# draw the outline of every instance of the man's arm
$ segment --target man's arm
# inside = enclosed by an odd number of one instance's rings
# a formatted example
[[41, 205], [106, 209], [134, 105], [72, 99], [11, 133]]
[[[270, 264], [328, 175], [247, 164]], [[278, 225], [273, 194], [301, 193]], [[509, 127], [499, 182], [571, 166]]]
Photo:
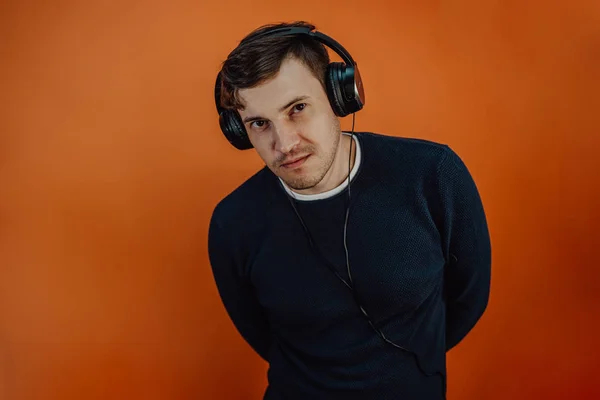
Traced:
[[268, 362], [268, 352], [270, 344], [270, 334], [268, 322], [255, 296], [250, 283], [243, 277], [243, 262], [240, 258], [240, 251], [230, 245], [231, 233], [227, 234], [222, 228], [214, 214], [210, 222], [208, 238], [208, 252], [212, 270], [216, 285], [223, 304], [231, 320], [240, 334], [259, 356]]
[[491, 276], [491, 246], [485, 211], [477, 187], [466, 166], [457, 154], [448, 148], [445, 157], [441, 162], [438, 169], [438, 187], [441, 203], [441, 230], [445, 256], [447, 261], [445, 273], [445, 293], [447, 312], [446, 350], [453, 348], [470, 332], [481, 317], [488, 305]]

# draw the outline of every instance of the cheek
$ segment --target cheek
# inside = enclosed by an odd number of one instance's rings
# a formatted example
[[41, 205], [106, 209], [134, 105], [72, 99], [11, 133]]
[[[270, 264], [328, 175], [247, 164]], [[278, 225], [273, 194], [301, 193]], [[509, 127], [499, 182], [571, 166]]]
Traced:
[[319, 142], [327, 141], [331, 131], [331, 121], [326, 115], [321, 114], [305, 118], [298, 121], [298, 129], [302, 132], [305, 137], [309, 138], [309, 140]]
[[255, 150], [262, 159], [267, 163], [268, 163], [274, 159], [273, 151], [272, 146], [272, 141], [269, 135], [265, 134], [256, 135], [250, 134], [248, 136]]
[[335, 137], [338, 132], [336, 128], [335, 121], [328, 115], [320, 115], [319, 117], [314, 119], [306, 129], [308, 135], [310, 135], [311, 140], [325, 147], [332, 145], [335, 141]]
[[246, 130], [248, 137], [253, 145], [258, 149], [259, 148], [266, 147], [270, 141], [271, 139], [271, 135], [266, 131], [260, 132], [249, 130], [247, 127]]

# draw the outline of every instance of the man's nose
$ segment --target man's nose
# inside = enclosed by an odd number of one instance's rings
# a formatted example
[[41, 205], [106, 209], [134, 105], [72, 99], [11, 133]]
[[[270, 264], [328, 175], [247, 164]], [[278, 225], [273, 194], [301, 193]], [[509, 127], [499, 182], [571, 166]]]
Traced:
[[300, 138], [297, 127], [293, 122], [289, 121], [284, 121], [276, 126], [275, 139], [275, 149], [280, 152], [284, 154], [288, 153], [294, 149], [300, 142]]

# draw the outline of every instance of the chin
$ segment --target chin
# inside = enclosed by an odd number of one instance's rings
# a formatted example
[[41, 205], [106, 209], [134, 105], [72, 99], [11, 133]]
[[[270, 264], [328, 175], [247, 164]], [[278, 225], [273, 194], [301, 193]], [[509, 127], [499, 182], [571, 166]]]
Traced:
[[298, 191], [307, 190], [311, 189], [315, 187], [321, 182], [322, 178], [319, 174], [312, 173], [314, 174], [303, 174], [299, 176], [290, 176], [290, 174], [285, 174], [280, 177], [286, 184], [290, 188]]
[[303, 191], [311, 189], [315, 187], [316, 185], [309, 182], [288, 181], [283, 180], [287, 186], [293, 190], [298, 191]]

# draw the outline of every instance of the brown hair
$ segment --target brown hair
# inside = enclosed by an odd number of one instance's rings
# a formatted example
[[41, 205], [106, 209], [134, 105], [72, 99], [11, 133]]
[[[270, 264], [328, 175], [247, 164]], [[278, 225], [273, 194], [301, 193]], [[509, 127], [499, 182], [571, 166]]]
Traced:
[[305, 35], [272, 36], [258, 37], [274, 28], [287, 27], [306, 27], [315, 30], [315, 25], [302, 21], [288, 23], [268, 24], [256, 29], [244, 37], [223, 63], [220, 73], [221, 83], [221, 106], [230, 109], [243, 109], [244, 107], [238, 95], [238, 90], [253, 87], [271, 78], [277, 74], [283, 61], [289, 57], [294, 57], [304, 64], [322, 84], [325, 90], [325, 77], [330, 58], [325, 46], [316, 40]]

